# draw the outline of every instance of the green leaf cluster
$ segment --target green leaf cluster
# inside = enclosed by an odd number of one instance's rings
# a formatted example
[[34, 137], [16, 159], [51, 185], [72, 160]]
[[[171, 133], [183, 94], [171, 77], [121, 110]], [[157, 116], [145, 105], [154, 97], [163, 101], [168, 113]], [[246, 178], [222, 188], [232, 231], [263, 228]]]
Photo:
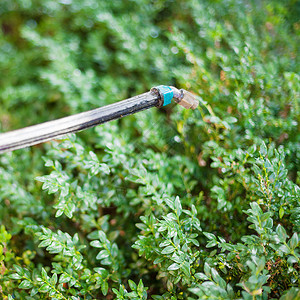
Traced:
[[193, 112], [174, 104], [159, 109], [155, 108], [41, 145], [0, 155], [0, 299], [7, 299], [241, 299], [300, 299], [300, 267], [300, 107], [299, 45], [300, 41], [299, 1], [255, 0], [245, 1], [149, 0], [100, 1], [96, 0], [1, 0], [0, 9], [0, 131], [3, 132], [106, 105], [142, 93], [159, 84], [173, 85], [194, 92], [201, 105]]

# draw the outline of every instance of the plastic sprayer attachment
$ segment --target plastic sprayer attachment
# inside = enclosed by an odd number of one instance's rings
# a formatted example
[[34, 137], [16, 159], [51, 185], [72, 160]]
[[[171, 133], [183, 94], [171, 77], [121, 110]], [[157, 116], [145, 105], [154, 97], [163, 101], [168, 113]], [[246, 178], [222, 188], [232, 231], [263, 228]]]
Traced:
[[162, 86], [153, 87], [151, 90], [152, 93], [155, 93], [160, 96], [160, 99], [159, 106], [164, 106], [170, 104], [172, 99], [174, 99], [176, 103], [182, 106], [187, 109], [195, 109], [197, 108], [199, 103], [198, 101], [193, 94], [183, 89], [178, 89], [172, 86], [166, 86], [160, 85]]
[[177, 88], [173, 87], [171, 87], [174, 93], [174, 98], [175, 102], [187, 109], [193, 109], [193, 110], [197, 108], [199, 104], [198, 100], [196, 100], [195, 96], [191, 93], [183, 89], [178, 90]]
[[151, 89], [151, 91], [143, 94], [102, 107], [63, 118], [12, 131], [10, 132], [0, 134], [0, 154], [6, 152], [27, 147], [38, 144], [61, 137], [67, 134], [84, 130], [106, 122], [126, 116], [155, 106], [158, 107], [164, 106], [170, 103], [173, 98], [174, 98], [176, 102], [186, 108], [190, 108], [194, 109], [198, 106], [198, 102], [192, 94], [182, 89], [180, 91], [174, 87], [164, 86], [159, 86]]

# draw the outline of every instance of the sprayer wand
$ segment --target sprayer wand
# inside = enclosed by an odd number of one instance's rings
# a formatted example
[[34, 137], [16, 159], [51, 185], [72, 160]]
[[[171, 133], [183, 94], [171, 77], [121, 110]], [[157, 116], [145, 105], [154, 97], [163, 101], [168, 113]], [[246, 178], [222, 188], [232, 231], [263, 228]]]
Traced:
[[62, 136], [66, 134], [81, 131], [112, 120], [117, 119], [155, 106], [160, 107], [170, 104], [172, 99], [174, 99], [176, 103], [188, 109], [189, 108], [194, 109], [198, 106], [198, 102], [195, 98], [193, 94], [183, 89], [178, 90], [177, 88], [169, 86], [160, 85], [152, 88], [149, 92], [102, 107], [70, 116], [55, 120], [0, 134], [0, 154], [6, 152], [15, 150], [42, 143]]

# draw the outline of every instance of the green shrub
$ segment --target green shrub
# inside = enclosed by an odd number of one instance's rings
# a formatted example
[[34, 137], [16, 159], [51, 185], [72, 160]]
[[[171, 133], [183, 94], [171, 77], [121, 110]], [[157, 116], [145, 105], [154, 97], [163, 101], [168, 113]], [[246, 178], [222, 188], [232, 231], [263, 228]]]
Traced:
[[0, 84], [0, 131], [6, 131], [104, 105], [141, 93], [158, 84], [167, 84], [189, 89], [199, 95], [200, 107], [195, 111], [187, 111], [175, 105], [158, 110], [152, 109], [49, 143], [0, 156], [0, 294], [3, 299], [281, 299], [300, 299], [300, 266], [300, 171], [299, 97], [300, 90], [299, 61], [299, 1], [233, 1], [174, 1], [128, 0], [124, 1], [68, 0], [2, 0], [0, 8], [0, 69], [2, 73]]

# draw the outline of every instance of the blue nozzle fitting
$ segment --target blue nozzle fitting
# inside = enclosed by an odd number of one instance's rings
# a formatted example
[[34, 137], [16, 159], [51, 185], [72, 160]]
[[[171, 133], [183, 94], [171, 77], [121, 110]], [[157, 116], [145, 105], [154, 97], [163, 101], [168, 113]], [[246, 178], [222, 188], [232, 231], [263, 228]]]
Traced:
[[151, 91], [155, 92], [159, 94], [161, 99], [161, 103], [160, 106], [165, 106], [171, 103], [171, 101], [174, 96], [174, 94], [172, 88], [168, 86], [162, 85], [158, 86], [157, 86], [151, 89]]
[[152, 93], [154, 93], [160, 97], [157, 107], [161, 107], [170, 104], [172, 99], [174, 98], [175, 102], [187, 109], [196, 109], [199, 104], [199, 102], [193, 94], [183, 89], [178, 90], [178, 89], [172, 86], [171, 86], [159, 85], [161, 86], [153, 87], [151, 90]]

